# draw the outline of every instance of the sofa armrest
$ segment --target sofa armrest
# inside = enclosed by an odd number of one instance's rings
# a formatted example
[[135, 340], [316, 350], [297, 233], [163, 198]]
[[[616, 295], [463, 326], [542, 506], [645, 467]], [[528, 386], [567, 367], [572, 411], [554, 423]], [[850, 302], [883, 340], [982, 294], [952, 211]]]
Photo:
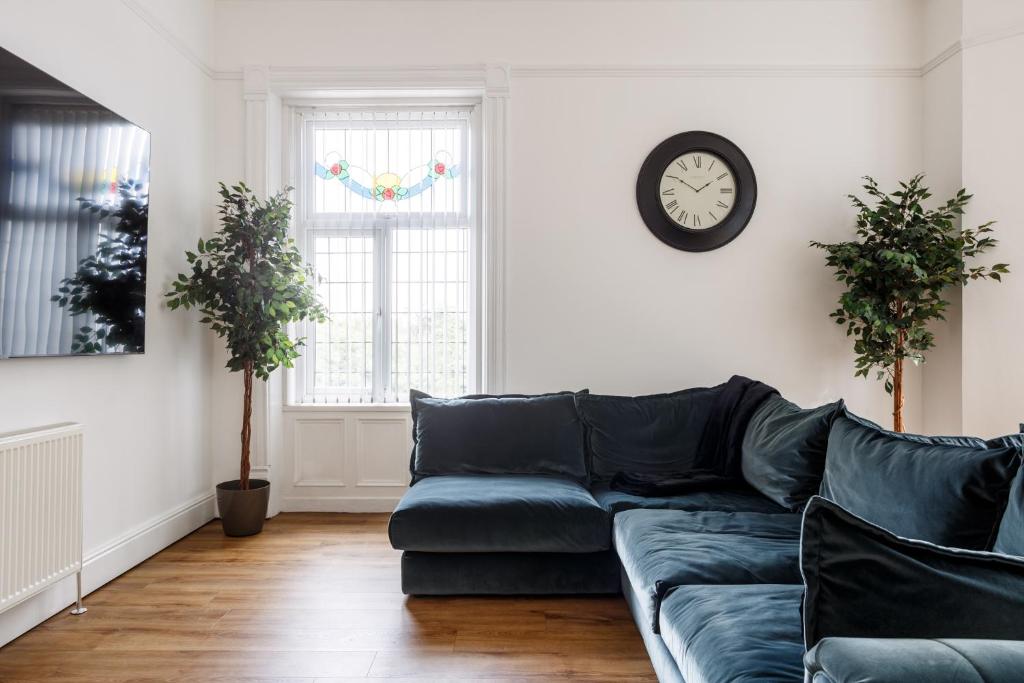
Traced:
[[806, 587], [803, 608], [805, 646], [810, 650], [824, 637], [941, 639], [954, 638], [1024, 640], [1024, 559], [995, 553], [945, 548], [921, 541], [901, 538], [858, 517], [833, 502], [815, 496], [805, 511], [801, 543], [801, 569]]
[[824, 638], [804, 656], [806, 679], [812, 683], [895, 683], [907, 681], [927, 681], [931, 683], [1011, 683], [1019, 680], [1024, 667], [1024, 642], [1003, 640], [866, 638]]

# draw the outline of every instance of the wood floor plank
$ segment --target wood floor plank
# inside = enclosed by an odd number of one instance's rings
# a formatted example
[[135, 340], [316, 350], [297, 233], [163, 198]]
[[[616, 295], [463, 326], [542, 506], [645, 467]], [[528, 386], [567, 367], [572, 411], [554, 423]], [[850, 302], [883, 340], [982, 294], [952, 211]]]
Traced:
[[399, 555], [387, 542], [387, 515], [285, 513], [269, 521], [262, 535], [243, 539], [226, 539], [215, 522], [207, 525], [85, 598], [89, 612], [77, 618], [62, 612], [0, 650], [0, 680], [5, 683], [107, 681], [230, 681], [294, 683], [339, 683], [377, 679], [399, 682], [488, 681], [612, 681], [623, 683], [656, 681], [624, 600], [614, 597], [448, 597], [410, 598], [400, 594]]

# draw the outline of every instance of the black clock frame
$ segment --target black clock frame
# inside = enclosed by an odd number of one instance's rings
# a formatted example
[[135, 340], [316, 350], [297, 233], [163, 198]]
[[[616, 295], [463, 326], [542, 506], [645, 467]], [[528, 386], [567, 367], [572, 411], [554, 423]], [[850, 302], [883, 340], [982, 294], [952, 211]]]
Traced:
[[[722, 136], [707, 131], [689, 131], [672, 136], [655, 147], [645, 160], [638, 175], [636, 186], [636, 200], [641, 217], [648, 228], [659, 240], [679, 250], [699, 252], [720, 248], [734, 239], [743, 231], [752, 216], [756, 204], [757, 192], [756, 178], [748, 158], [735, 144]], [[679, 226], [665, 214], [660, 198], [660, 184], [663, 173], [675, 159], [685, 154], [702, 151], [715, 154], [731, 167], [736, 183], [736, 189], [734, 205], [724, 220], [713, 228], [696, 230]]]

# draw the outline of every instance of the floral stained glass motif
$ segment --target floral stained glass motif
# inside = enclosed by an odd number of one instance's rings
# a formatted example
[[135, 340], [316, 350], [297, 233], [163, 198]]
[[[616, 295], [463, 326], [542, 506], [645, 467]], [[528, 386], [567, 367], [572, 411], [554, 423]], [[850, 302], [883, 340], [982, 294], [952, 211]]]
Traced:
[[452, 163], [451, 156], [446, 151], [435, 152], [433, 159], [428, 163], [411, 169], [400, 175], [389, 171], [375, 175], [342, 159], [330, 158], [315, 164], [315, 175], [325, 181], [338, 180], [349, 190], [362, 197], [380, 202], [389, 201], [398, 201], [414, 197], [426, 191], [441, 179], [453, 179], [459, 176], [460, 167]]

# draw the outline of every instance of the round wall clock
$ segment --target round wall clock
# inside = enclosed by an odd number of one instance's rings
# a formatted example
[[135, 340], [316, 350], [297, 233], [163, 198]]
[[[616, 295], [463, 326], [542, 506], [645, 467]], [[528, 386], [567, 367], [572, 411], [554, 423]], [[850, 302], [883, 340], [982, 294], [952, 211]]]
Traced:
[[741, 150], [726, 138], [710, 132], [692, 131], [678, 134], [663, 141], [648, 155], [639, 172], [636, 188], [637, 203], [642, 218], [649, 229], [660, 240], [677, 249], [696, 252], [712, 250], [725, 245], [740, 234], [751, 218], [756, 202], [756, 179], [750, 162]]

